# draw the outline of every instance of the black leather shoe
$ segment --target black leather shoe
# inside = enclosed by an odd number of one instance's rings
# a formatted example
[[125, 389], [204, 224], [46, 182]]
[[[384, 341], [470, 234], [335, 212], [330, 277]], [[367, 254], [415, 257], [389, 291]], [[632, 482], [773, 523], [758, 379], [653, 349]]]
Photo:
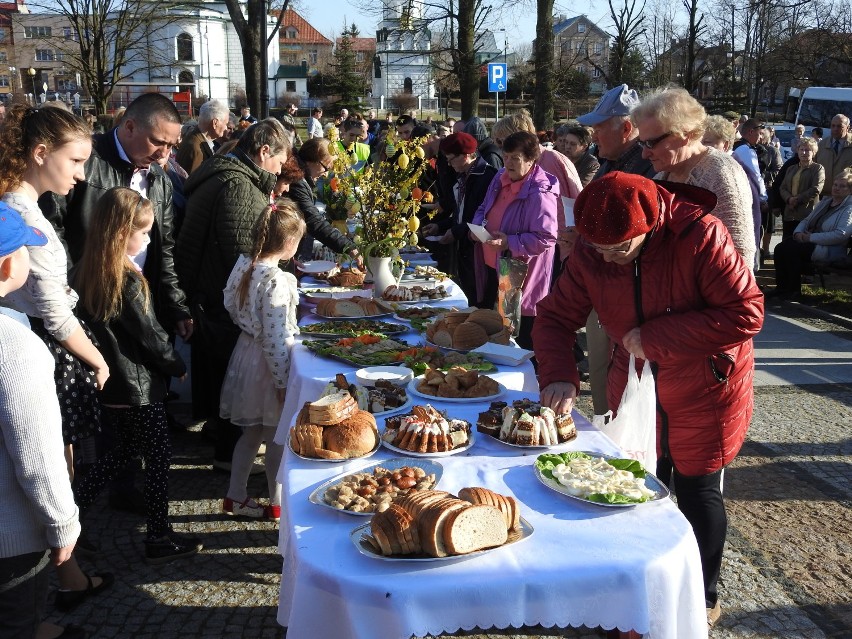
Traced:
[[172, 531], [159, 538], [145, 541], [145, 561], [150, 565], [159, 565], [169, 563], [179, 559], [196, 555], [203, 547], [199, 538], [181, 534]]
[[115, 510], [140, 515], [147, 515], [146, 501], [143, 493], [137, 490], [133, 490], [129, 492], [110, 494], [108, 502], [110, 507]]
[[92, 576], [86, 575], [88, 583], [87, 587], [83, 590], [77, 590], [67, 591], [59, 590], [56, 594], [55, 607], [62, 612], [66, 612], [71, 610], [91, 596], [93, 596], [109, 588], [114, 582], [114, 576], [111, 572], [92, 575], [99, 578], [103, 581], [97, 586], [93, 586]]

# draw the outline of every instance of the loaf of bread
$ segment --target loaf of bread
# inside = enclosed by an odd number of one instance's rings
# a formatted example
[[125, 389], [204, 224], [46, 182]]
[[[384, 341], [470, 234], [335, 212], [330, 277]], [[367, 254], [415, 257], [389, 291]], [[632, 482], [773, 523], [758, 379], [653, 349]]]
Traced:
[[[298, 414], [295, 425], [290, 429], [290, 446], [295, 453], [304, 457], [319, 459], [341, 459], [361, 457], [373, 451], [379, 444], [379, 435], [375, 419], [371, 413], [354, 408], [344, 419], [331, 418], [331, 424], [317, 423], [313, 418], [313, 403], [306, 403]], [[347, 397], [351, 400], [348, 392], [343, 392]]]
[[365, 411], [358, 410], [353, 416], [334, 426], [324, 429], [324, 448], [346, 458], [360, 457], [374, 449], [378, 441], [378, 433], [375, 420], [371, 414]]
[[426, 328], [426, 336], [429, 341], [439, 346], [461, 350], [472, 350], [489, 342], [504, 344], [509, 344], [510, 335], [504, 326], [502, 316], [496, 311], [485, 309], [478, 309], [471, 312], [458, 311], [446, 313], [443, 317], [429, 324]]
[[358, 317], [373, 316], [390, 311], [389, 308], [370, 298], [355, 296], [355, 297], [339, 299], [323, 299], [318, 302], [316, 308], [316, 314], [323, 317]]
[[331, 284], [337, 286], [344, 286], [351, 287], [363, 285], [365, 278], [365, 273], [354, 267], [350, 269], [341, 269], [327, 277], [327, 281]]
[[437, 558], [470, 553], [505, 544], [509, 537], [510, 521], [517, 517], [516, 527], [519, 523], [520, 517], [517, 501], [484, 489], [466, 488], [459, 492], [468, 496], [467, 500], [455, 498], [442, 491], [427, 490], [410, 493], [373, 517], [371, 527], [373, 545], [384, 556], [422, 554]]

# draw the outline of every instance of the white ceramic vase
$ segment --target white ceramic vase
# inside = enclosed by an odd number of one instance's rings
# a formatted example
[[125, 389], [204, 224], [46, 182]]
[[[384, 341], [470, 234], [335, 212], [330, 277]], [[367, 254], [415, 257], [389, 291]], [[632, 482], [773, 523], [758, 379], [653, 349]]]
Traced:
[[397, 280], [391, 269], [392, 257], [369, 257], [367, 261], [368, 269], [372, 277], [373, 285], [374, 297], [380, 297], [388, 286], [397, 284]]

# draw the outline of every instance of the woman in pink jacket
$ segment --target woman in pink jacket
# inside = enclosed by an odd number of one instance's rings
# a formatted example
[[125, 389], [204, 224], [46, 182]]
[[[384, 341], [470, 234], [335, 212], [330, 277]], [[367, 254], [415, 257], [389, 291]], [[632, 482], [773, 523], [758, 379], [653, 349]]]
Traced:
[[528, 262], [528, 271], [523, 286], [520, 333], [517, 338], [518, 344], [524, 348], [532, 348], [531, 335], [537, 304], [547, 293], [550, 287], [557, 227], [557, 203], [559, 199], [559, 188], [556, 178], [545, 172], [537, 163], [541, 154], [538, 139], [533, 133], [522, 131], [510, 135], [503, 143], [504, 166], [492, 180], [482, 204], [474, 215], [473, 224], [484, 225], [493, 238], [483, 243], [472, 236], [475, 243], [475, 264], [477, 292], [477, 307], [493, 308], [497, 299], [499, 258], [504, 255]]
[[542, 403], [561, 413], [571, 409], [580, 382], [571, 349], [576, 333], [594, 307], [613, 346], [610, 357], [608, 387], [610, 405], [617, 406], [625, 388], [630, 356], [650, 361], [656, 383], [658, 474], [666, 484], [673, 478], [679, 507], [695, 531], [702, 562], [708, 619], [715, 622], [720, 612], [717, 589], [727, 524], [721, 488], [723, 468], [734, 459], [742, 445], [753, 411], [754, 360], [752, 339], [763, 323], [763, 296], [750, 269], [736, 249], [724, 224], [710, 214], [716, 203], [713, 193], [690, 185], [669, 182], [657, 183], [640, 176], [615, 172], [591, 182], [576, 200], [575, 215], [580, 239], [552, 293], [539, 304], [534, 336]]

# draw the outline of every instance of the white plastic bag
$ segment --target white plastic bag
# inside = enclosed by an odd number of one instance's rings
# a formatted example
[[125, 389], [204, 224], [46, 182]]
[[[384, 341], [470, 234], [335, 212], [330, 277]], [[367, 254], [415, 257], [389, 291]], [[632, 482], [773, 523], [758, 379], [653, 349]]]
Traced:
[[656, 402], [655, 383], [651, 369], [650, 362], [646, 360], [640, 378], [636, 372], [635, 356], [631, 354], [629, 363], [627, 384], [615, 418], [608, 421], [606, 417], [611, 415], [595, 416], [593, 423], [608, 436], [631, 458], [641, 462], [646, 471], [655, 473], [657, 460], [656, 445]]

